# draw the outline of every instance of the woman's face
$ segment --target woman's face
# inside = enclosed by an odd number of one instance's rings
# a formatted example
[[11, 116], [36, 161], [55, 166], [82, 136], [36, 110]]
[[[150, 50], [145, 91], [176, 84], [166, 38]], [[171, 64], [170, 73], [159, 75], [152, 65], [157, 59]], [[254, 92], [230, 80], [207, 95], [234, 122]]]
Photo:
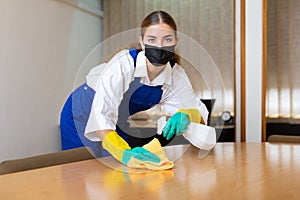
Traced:
[[140, 36], [140, 43], [142, 47], [142, 49], [145, 49], [144, 43], [145, 44], [158, 47], [163, 47], [177, 45], [177, 41], [178, 41], [177, 37], [175, 35], [175, 31], [168, 25], [164, 23], [159, 24], [153, 25], [152, 25], [148, 27], [145, 31], [144, 36], [142, 39]]

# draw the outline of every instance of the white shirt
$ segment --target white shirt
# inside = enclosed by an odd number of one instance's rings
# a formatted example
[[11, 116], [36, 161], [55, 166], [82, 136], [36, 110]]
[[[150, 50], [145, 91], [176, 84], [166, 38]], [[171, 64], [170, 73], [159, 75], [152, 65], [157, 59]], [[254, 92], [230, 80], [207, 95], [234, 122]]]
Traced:
[[147, 71], [145, 52], [143, 50], [138, 54], [136, 62], [136, 68], [134, 71], [134, 61], [128, 50], [123, 50], [118, 53], [107, 63], [102, 64], [92, 69], [87, 76], [87, 84], [96, 91], [92, 105], [90, 114], [85, 131], [85, 136], [93, 141], [100, 141], [99, 137], [95, 133], [95, 131], [102, 130], [115, 130], [118, 117], [118, 108], [122, 100], [124, 94], [128, 89], [130, 84], [134, 79], [134, 77], [140, 77], [141, 83], [151, 86], [163, 85], [162, 88], [163, 92], [161, 100], [159, 103], [171, 116], [177, 112], [180, 108], [198, 108], [204, 121], [207, 122], [208, 112], [205, 106], [195, 95], [191, 84], [183, 68], [176, 63], [172, 68], [168, 62], [165, 68], [154, 80], [150, 81]]

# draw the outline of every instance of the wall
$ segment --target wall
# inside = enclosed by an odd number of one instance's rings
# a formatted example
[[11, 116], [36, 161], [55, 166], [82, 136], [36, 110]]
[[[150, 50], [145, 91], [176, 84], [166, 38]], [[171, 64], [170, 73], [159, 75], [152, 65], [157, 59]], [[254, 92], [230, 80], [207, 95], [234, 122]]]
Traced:
[[246, 1], [246, 23], [246, 59], [245, 63], [246, 67], [246, 106], [246, 142], [262, 142], [262, 38], [263, 32], [262, 30], [263, 26], [262, 22], [263, 16], [262, 10], [263, 0], [252, 0], [250, 1]]
[[241, 137], [241, 86], [241, 75], [240, 77], [241, 71], [241, 8], [241, 4], [240, 0], [236, 0], [235, 3], [235, 106], [236, 110], [235, 111], [235, 140], [236, 142], [240, 142], [242, 138]]
[[[128, 34], [132, 32], [135, 37], [126, 37], [133, 39], [132, 44], [136, 40], [136, 36], [140, 33], [137, 29], [134, 33], [134, 29], [139, 28], [143, 18], [151, 12], [157, 10], [163, 10], [168, 12], [175, 20], [177, 24], [178, 34], [179, 41], [176, 50], [181, 59], [181, 64], [189, 76], [193, 87], [196, 94], [199, 98], [216, 99], [214, 106], [212, 115], [217, 116], [224, 110], [228, 110], [234, 114], [234, 31], [234, 0], [209, 0], [189, 0], [149, 1], [133, 0], [129, 1], [121, 0], [103, 0], [105, 17], [104, 22], [104, 35], [106, 39], [119, 34], [119, 39], [124, 35], [119, 33]], [[129, 43], [129, 41], [121, 39], [110, 42], [113, 50], [115, 46], [119, 48], [124, 42]], [[111, 24], [117, 24], [112, 27]]]
[[[0, 76], [0, 138], [0, 160], [11, 159], [45, 153], [59, 151], [60, 149], [59, 115], [62, 107], [67, 97], [72, 90], [76, 75], [81, 63], [86, 56], [101, 40], [101, 18], [90, 15], [60, 2], [51, 0], [0, 0], [0, 67], [1, 71]], [[75, 81], [80, 83], [80, 80]]]

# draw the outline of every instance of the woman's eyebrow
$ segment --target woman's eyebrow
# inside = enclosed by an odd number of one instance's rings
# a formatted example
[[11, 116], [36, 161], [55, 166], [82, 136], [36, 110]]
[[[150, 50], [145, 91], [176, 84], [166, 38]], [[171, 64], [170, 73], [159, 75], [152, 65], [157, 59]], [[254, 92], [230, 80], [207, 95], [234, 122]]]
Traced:
[[152, 38], [156, 38], [156, 36], [148, 35], [145, 37]]
[[162, 38], [171, 37], [174, 35], [170, 34], [165, 36]]
[[[145, 36], [148, 38], [158, 38], [156, 36], [150, 35]], [[174, 36], [171, 34], [163, 36], [163, 38], [172, 37]]]

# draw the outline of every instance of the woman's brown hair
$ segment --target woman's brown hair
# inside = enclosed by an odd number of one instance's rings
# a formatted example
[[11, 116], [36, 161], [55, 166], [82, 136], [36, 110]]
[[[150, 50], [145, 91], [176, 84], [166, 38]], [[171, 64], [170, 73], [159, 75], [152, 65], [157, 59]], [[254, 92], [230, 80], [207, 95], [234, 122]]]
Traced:
[[167, 12], [163, 11], [159, 10], [161, 11], [155, 11], [151, 13], [145, 17], [141, 24], [141, 35], [143, 39], [145, 31], [149, 26], [158, 24], [163, 23], [168, 25], [174, 30], [175, 34], [176, 37], [177, 33], [177, 28], [176, 24], [174, 20]]

